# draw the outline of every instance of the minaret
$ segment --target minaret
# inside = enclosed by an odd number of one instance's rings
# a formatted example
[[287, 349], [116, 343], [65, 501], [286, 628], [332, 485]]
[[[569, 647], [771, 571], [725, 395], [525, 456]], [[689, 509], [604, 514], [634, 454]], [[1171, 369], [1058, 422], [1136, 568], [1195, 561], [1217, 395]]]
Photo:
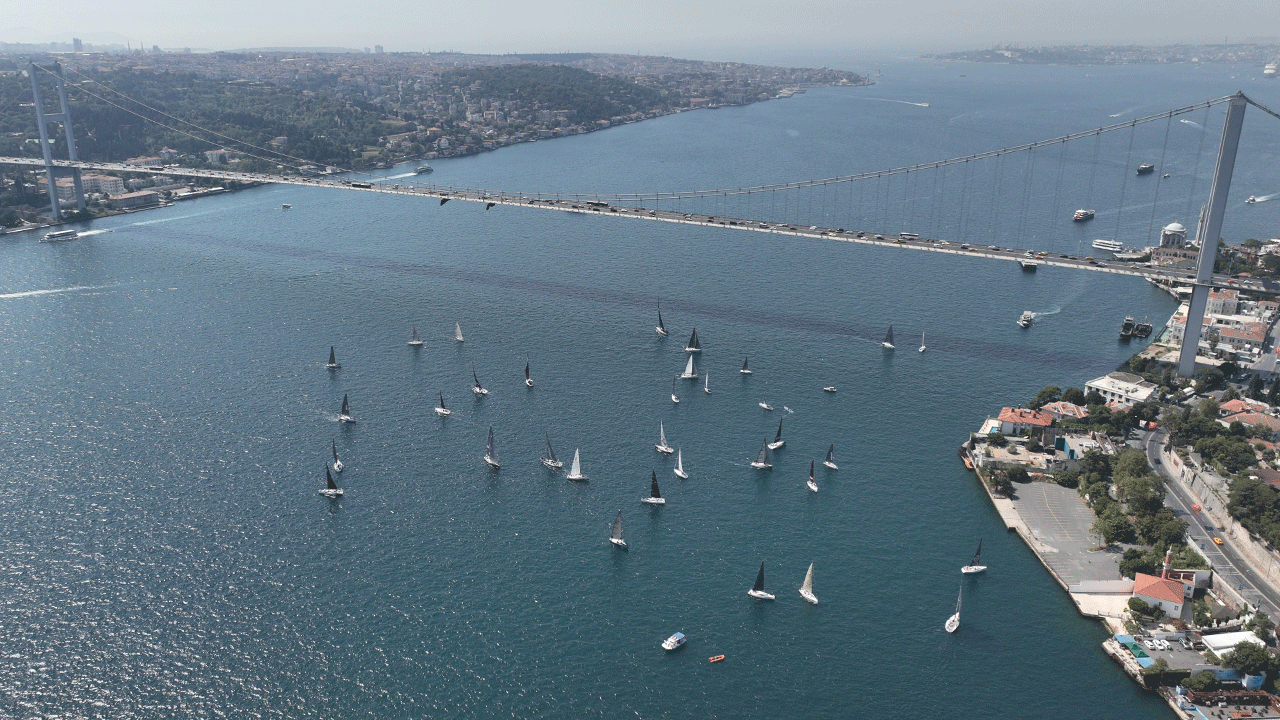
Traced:
[[1162, 579], [1169, 579], [1169, 575], [1172, 569], [1171, 564], [1171, 556], [1172, 550], [1170, 547], [1167, 551], [1163, 564], [1162, 575], [1161, 574]]

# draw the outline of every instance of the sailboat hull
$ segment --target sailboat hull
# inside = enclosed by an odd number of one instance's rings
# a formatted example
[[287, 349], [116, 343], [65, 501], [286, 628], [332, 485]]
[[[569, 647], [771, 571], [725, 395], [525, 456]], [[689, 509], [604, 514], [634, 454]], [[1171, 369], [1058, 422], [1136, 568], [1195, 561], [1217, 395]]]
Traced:
[[818, 604], [819, 602], [815, 595], [811, 591], [803, 589], [799, 590], [800, 595], [807, 601], [812, 604]]
[[834, 462], [828, 461], [823, 461], [823, 465], [833, 470], [838, 470], [838, 466]]
[[572, 481], [584, 481], [588, 480], [588, 476], [584, 474], [567, 474], [565, 479]]
[[339, 460], [335, 460], [334, 465], [333, 463], [333, 468], [335, 472], [341, 473], [345, 466]]
[[775, 450], [779, 449], [785, 445], [786, 440], [779, 440], [768, 444], [768, 448], [771, 450]]
[[775, 600], [775, 596], [761, 590], [753, 590], [748, 590], [748, 595], [754, 598], [764, 600]]
[[812, 480], [808, 480], [807, 485], [808, 489], [815, 493], [819, 491], [817, 484]]
[[655, 449], [659, 452], [665, 454], [672, 454], [674, 451], [674, 449], [666, 445], [662, 444], [655, 444]]
[[472, 389], [473, 393], [478, 397], [481, 397], [490, 393], [488, 390], [478, 386], [474, 386]]
[[542, 464], [549, 469], [555, 470], [563, 467], [563, 462], [557, 460], [545, 458], [540, 458]]
[[751, 462], [751, 467], [757, 469], [770, 469], [774, 466], [770, 463], [758, 462]]
[[324, 488], [319, 491], [320, 494], [327, 497], [332, 498], [342, 497], [344, 492], [340, 489], [332, 489]]
[[533, 382], [531, 379], [527, 379], [526, 378], [525, 383], [527, 387], [533, 387]]
[[659, 336], [666, 337], [668, 336], [668, 332], [664, 328], [660, 327], [655, 327], [655, 331]]
[[347, 415], [339, 415], [338, 421], [344, 423], [355, 423], [356, 421], [353, 416]]
[[964, 574], [975, 574], [980, 573], [986, 570], [988, 566], [974, 565], [969, 565], [961, 568], [961, 572]]
[[673, 474], [682, 479], [688, 479], [688, 474], [680, 468], [676, 468], [678, 469], [673, 470]]
[[662, 505], [666, 503], [665, 498], [660, 498], [648, 497], [646, 498], [642, 498], [641, 502], [649, 504], [658, 505]]
[[956, 613], [947, 620], [943, 628], [949, 633], [953, 633], [958, 629], [960, 621], [960, 614]]
[[627, 550], [628, 548], [627, 544], [624, 540], [611, 538], [610, 541], [614, 546], [622, 550]]
[[488, 455], [485, 455], [484, 458], [485, 463], [490, 467], [494, 469], [500, 469], [500, 464], [498, 460]]
[[444, 417], [451, 415], [451, 410], [446, 408], [438, 407], [434, 409], [437, 415]]

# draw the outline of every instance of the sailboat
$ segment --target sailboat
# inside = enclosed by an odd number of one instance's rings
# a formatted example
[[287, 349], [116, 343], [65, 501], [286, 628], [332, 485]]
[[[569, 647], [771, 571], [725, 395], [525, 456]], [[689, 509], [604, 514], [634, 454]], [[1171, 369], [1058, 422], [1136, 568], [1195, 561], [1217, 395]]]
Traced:
[[976, 574], [984, 571], [988, 568], [981, 564], [981, 555], [982, 541], [981, 539], [977, 550], [969, 565], [967, 565], [961, 568], [961, 572], [964, 574]]
[[460, 323], [455, 322], [455, 340], [458, 342], [463, 342], [464, 340], [462, 332], [460, 328]]
[[610, 542], [621, 549], [626, 550], [628, 546], [622, 536], [623, 531], [621, 515], [621, 510], [619, 510], [612, 528], [610, 536]]
[[673, 472], [674, 474], [682, 479], [687, 479], [688, 475], [684, 470], [682, 464], [682, 451], [678, 447], [677, 452], [677, 465]]
[[740, 371], [741, 374], [746, 374], [748, 375], [753, 373], [748, 367], [748, 358], [744, 358], [743, 366]]
[[665, 437], [665, 430], [662, 422], [660, 420], [660, 438], [659, 443], [655, 444], [655, 448], [661, 453], [670, 455], [674, 450], [669, 446]]
[[487, 465], [495, 469], [500, 469], [500, 464], [496, 450], [494, 436], [492, 426], [489, 426], [486, 452], [483, 458]]
[[772, 464], [770, 459], [767, 440], [763, 442], [756, 461], [751, 463], [751, 467], [757, 469], [772, 469]]
[[811, 465], [809, 477], [807, 482], [807, 486], [811, 491], [817, 493], [819, 489], [815, 481], [814, 474], [814, 463], [815, 462], [811, 461]]
[[804, 581], [799, 591], [802, 597], [807, 601], [813, 604], [818, 604], [818, 600], [812, 591], [813, 573], [813, 563], [811, 563], [806, 574]]
[[338, 420], [345, 423], [352, 423], [356, 422], [354, 418], [350, 413], [348, 397], [345, 393], [344, 396]]
[[677, 404], [681, 401], [679, 397], [675, 391], [676, 378], [673, 376], [671, 398], [672, 402]]
[[662, 337], [668, 337], [668, 332], [663, 323], [660, 308], [660, 302], [658, 305], [658, 324], [655, 328], [655, 332]]
[[527, 387], [533, 387], [533, 382], [530, 376], [530, 367], [528, 358], [526, 359], [525, 374], [525, 383]]
[[489, 391], [487, 389], [483, 388], [473, 367], [473, 374], [474, 384], [472, 388], [473, 393], [478, 397], [487, 395]]
[[541, 462], [549, 469], [558, 469], [563, 467], [563, 462], [558, 460], [555, 455], [549, 440], [549, 433], [546, 438], [546, 455], [540, 458]]
[[768, 448], [771, 450], [775, 450], [779, 449], [785, 445], [785, 440], [783, 440], [781, 435], [782, 423], [782, 419], [780, 419], [774, 442], [768, 443]]
[[693, 353], [701, 351], [700, 343], [695, 328], [692, 332], [691, 336], [685, 348], [686, 353], [687, 352]]
[[420, 338], [415, 325], [412, 329], [412, 335], [410, 341], [408, 341], [408, 345], [416, 347], [419, 347], [423, 345], [423, 342]]
[[886, 334], [885, 339], [881, 342], [883, 348], [891, 350], [895, 349], [893, 342], [893, 330], [892, 325], [890, 325]]
[[340, 368], [341, 364], [337, 362], [335, 354], [334, 348], [332, 345], [331, 348], [328, 363], [326, 364], [326, 368], [332, 370]]
[[326, 465], [326, 471], [327, 487], [320, 490], [320, 494], [327, 496], [325, 497], [334, 498], [341, 497], [343, 494], [343, 490], [338, 488], [332, 477], [327, 464]]
[[335, 472], [341, 473], [344, 467], [338, 456], [336, 449], [336, 441], [331, 441], [333, 460], [333, 468]]
[[585, 481], [589, 477], [582, 473], [580, 463], [580, 457], [578, 449], [575, 448], [575, 453], [569, 473], [566, 475], [566, 479], [573, 481]]
[[443, 417], [451, 414], [451, 410], [447, 409], [443, 400], [442, 392], [440, 393], [439, 400], [439, 405], [435, 409], [435, 411], [438, 415]]
[[775, 596], [764, 591], [764, 583], [765, 579], [764, 572], [764, 563], [762, 561], [753, 587], [748, 591], [748, 595], [754, 598], [765, 600], [774, 600]]
[[960, 620], [961, 605], [963, 585], [961, 585], [957, 600], [956, 611], [953, 615], [949, 617], [944, 626], [945, 630], [949, 633], [954, 633], [959, 626]]
[[709, 389], [709, 370], [704, 376], [704, 393], [709, 394], [712, 392]]
[[838, 470], [838, 467], [834, 461], [834, 444], [831, 444], [823, 462], [823, 465], [833, 470]]
[[682, 374], [678, 375], [680, 379], [697, 379], [698, 375], [695, 368], [693, 355], [690, 354], [685, 368]]
[[661, 496], [658, 484], [656, 478], [656, 471], [651, 470], [651, 493], [649, 497], [642, 498], [641, 502], [658, 505], [665, 504], [665, 499]]
[[922, 336], [921, 343], [918, 349], [918, 352], [922, 353], [926, 351], [925, 338], [925, 334], [922, 330]]
[[[767, 397], [762, 395], [762, 400], [757, 404], [762, 408], [767, 411], [772, 411], [774, 410], [773, 406], [772, 406], [767, 403]], [[767, 391], [767, 381], [766, 383], [766, 393]]]

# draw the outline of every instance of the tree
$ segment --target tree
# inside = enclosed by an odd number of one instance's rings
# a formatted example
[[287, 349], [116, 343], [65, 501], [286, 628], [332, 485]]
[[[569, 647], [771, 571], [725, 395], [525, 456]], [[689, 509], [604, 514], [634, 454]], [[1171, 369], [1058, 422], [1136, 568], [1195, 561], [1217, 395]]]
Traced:
[[1080, 458], [1080, 469], [1082, 473], [1086, 475], [1094, 473], [1098, 473], [1105, 480], [1110, 478], [1112, 471], [1112, 461], [1111, 457], [1096, 450], [1089, 450]]
[[1193, 375], [1193, 379], [1197, 382], [1195, 386], [1198, 392], [1206, 392], [1218, 389], [1224, 384], [1225, 380], [1224, 371], [1218, 368], [1212, 367], [1198, 369]]
[[1215, 420], [1221, 415], [1219, 403], [1214, 399], [1210, 397], [1203, 400], [1197, 405], [1197, 412], [1203, 417]]
[[1213, 686], [1217, 681], [1216, 676], [1212, 671], [1204, 670], [1183, 681], [1182, 685], [1188, 689], [1198, 692], [1202, 692]]
[[1119, 542], [1131, 542], [1137, 538], [1133, 526], [1121, 511], [1118, 506], [1113, 503], [1100, 514], [1091, 527], [1091, 532], [1100, 535], [1107, 544]]
[[1142, 669], [1141, 673], [1145, 676], [1162, 675], [1168, 668], [1168, 661], [1163, 657], [1158, 657], [1151, 666]]
[[1269, 642], [1273, 636], [1273, 631], [1276, 625], [1266, 613], [1260, 611], [1255, 613], [1251, 619], [1245, 625], [1246, 629], [1253, 630], [1256, 636], [1264, 642]]
[[1062, 401], [1077, 405], [1086, 405], [1085, 394], [1078, 388], [1071, 387], [1063, 391], [1061, 399]]
[[1080, 485], [1080, 473], [1076, 470], [1065, 470], [1054, 474], [1054, 479], [1056, 483], [1063, 487], [1075, 489]]
[[1241, 642], [1231, 651], [1222, 658], [1222, 665], [1227, 668], [1236, 669], [1247, 675], [1257, 675], [1275, 671], [1277, 666], [1277, 658], [1268, 651], [1264, 646], [1250, 642]]
[[1060, 399], [1063, 391], [1057, 386], [1051, 385], [1045, 387], [1032, 399], [1028, 405], [1029, 408], [1037, 410], [1047, 403], [1054, 402]]
[[1259, 374], [1254, 374], [1251, 379], [1246, 393], [1249, 398], [1260, 401], [1264, 400], [1265, 395], [1264, 391], [1265, 383]]
[[[1268, 403], [1273, 405], [1280, 404], [1280, 374], [1278, 374], [1268, 389], [1266, 399]], [[1273, 255], [1267, 257], [1277, 257]]]
[[1150, 470], [1149, 462], [1144, 452], [1138, 449], [1126, 449], [1117, 456], [1113, 466], [1115, 475], [1121, 475], [1138, 476], [1147, 474]]
[[1043, 452], [1044, 448], [1040, 441], [1033, 436], [1026, 445], [1027, 451], [1037, 453]]
[[1008, 441], [1006, 437], [1003, 433], [997, 431], [989, 434], [988, 437], [988, 444], [992, 447], [1003, 447], [1007, 445]]
[[1027, 470], [1021, 466], [1016, 466], [1009, 469], [1006, 473], [1006, 475], [1011, 482], [1024, 484], [1032, 481]]
[[1098, 391], [1090, 389], [1084, 396], [1084, 404], [1091, 407], [1097, 405], [1105, 405], [1105, 399]]
[[994, 473], [991, 478], [992, 489], [994, 493], [1007, 498], [1013, 496], [1013, 488], [1012, 484], [1006, 475], [999, 473]]
[[1230, 386], [1220, 395], [1220, 402], [1226, 402], [1231, 400], [1235, 400], [1240, 398], [1239, 392], [1237, 390], [1234, 386]]

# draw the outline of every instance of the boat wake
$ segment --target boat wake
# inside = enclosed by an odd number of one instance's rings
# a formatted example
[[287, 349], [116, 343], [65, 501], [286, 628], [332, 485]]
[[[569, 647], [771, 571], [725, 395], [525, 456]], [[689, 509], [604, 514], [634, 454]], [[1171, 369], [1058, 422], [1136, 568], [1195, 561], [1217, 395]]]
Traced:
[[1142, 106], [1135, 106], [1130, 108], [1126, 109], [1114, 114], [1109, 115], [1110, 118], [1115, 118], [1123, 116], [1138, 110]]
[[929, 107], [929, 103], [925, 102], [914, 102], [894, 99], [870, 97], [861, 97], [858, 99], [877, 101], [897, 103], [921, 107]]
[[111, 284], [113, 285], [93, 286], [75, 286], [63, 288], [37, 290], [0, 294], [0, 299], [14, 299], [46, 295], [84, 291], [100, 290], [115, 287], [119, 284]]
[[1271, 193], [1273, 194], [1254, 196], [1254, 202], [1265, 202], [1280, 196], [1280, 193]]
[[94, 230], [88, 230], [77, 233], [80, 238], [92, 236], [103, 234], [110, 232], [110, 230], [102, 229], [98, 229]]
[[414, 177], [416, 174], [412, 172], [400, 174], [396, 175], [388, 176], [382, 179], [399, 179], [411, 177]]
[[144, 226], [181, 220], [212, 214], [214, 211], [207, 211], [203, 212], [189, 214], [141, 221], [129, 224], [131, 226]]
[[1191, 126], [1199, 130], [1203, 130], [1203, 126], [1193, 121], [1186, 119], [1180, 119], [1180, 122]]
[[1043, 317], [1059, 314], [1062, 310], [1061, 305], [1050, 310], [1042, 312], [1032, 312], [1033, 319], [1037, 320]]

